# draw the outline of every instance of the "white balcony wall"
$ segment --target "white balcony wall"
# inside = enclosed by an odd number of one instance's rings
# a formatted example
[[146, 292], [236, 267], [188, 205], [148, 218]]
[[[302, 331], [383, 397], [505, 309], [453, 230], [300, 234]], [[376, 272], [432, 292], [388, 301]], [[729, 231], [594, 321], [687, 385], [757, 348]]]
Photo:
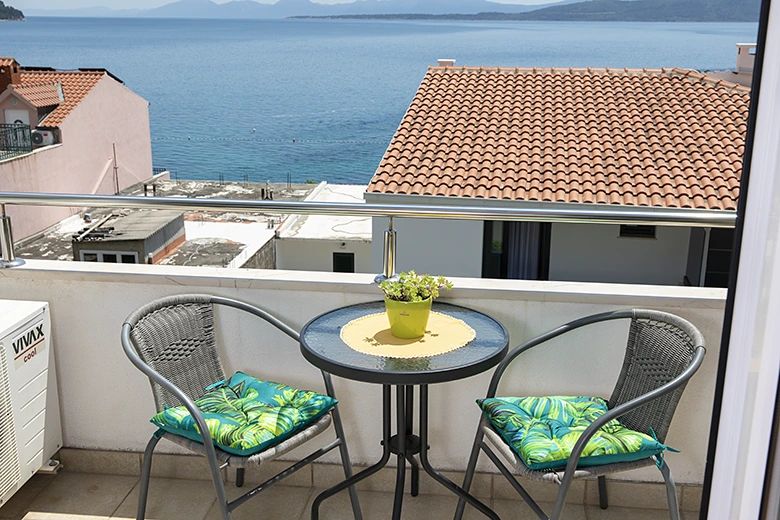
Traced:
[[[431, 273], [439, 275], [481, 278], [484, 222], [480, 221], [430, 219], [413, 218], [394, 218], [393, 226], [397, 233], [397, 249], [396, 272], [415, 270], [419, 273]], [[372, 267], [377, 274], [383, 271], [383, 232], [388, 228], [388, 218], [374, 217], [372, 228]]]
[[[147, 421], [155, 411], [148, 381], [125, 358], [118, 339], [125, 316], [155, 298], [178, 293], [203, 292], [240, 299], [259, 305], [299, 329], [314, 316], [338, 306], [372, 300], [380, 296], [369, 275], [156, 266], [139, 266], [31, 261], [25, 267], [0, 271], [0, 297], [5, 299], [42, 300], [51, 303], [53, 337], [57, 365], [65, 446], [80, 448], [140, 451], [155, 428]], [[679, 483], [702, 483], [725, 291], [719, 289], [467, 279], [455, 279], [456, 289], [447, 299], [491, 314], [509, 328], [512, 346], [570, 320], [597, 312], [635, 307], [655, 308], [678, 314], [696, 324], [703, 332], [710, 348], [703, 366], [688, 386], [673, 421], [667, 444], [683, 451], [666, 455]], [[505, 395], [609, 395], [621, 365], [628, 323], [600, 324], [522, 356], [512, 368], [499, 392]], [[301, 357], [298, 346], [280, 333], [251, 316], [230, 310], [218, 314], [219, 338], [227, 371], [238, 370], [301, 387], [322, 390], [320, 374]], [[490, 372], [470, 379], [431, 387], [431, 459], [441, 469], [464, 469], [479, 415], [474, 399], [483, 396], [489, 382]], [[379, 457], [381, 387], [334, 378], [354, 462], [372, 463]], [[625, 475], [636, 480], [660, 480], [655, 467]], [[178, 448], [164, 441], [159, 449], [176, 453]], [[492, 468], [482, 460], [482, 469]]]
[[333, 253], [354, 253], [355, 273], [371, 273], [372, 242], [333, 240], [323, 240], [288, 238], [276, 239], [276, 268], [284, 270], [299, 270], [333, 272]]
[[549, 275], [551, 280], [672, 285], [682, 285], [686, 271], [691, 228], [656, 226], [656, 238], [638, 238], [620, 237], [620, 225], [609, 225], [554, 223], [552, 226]]

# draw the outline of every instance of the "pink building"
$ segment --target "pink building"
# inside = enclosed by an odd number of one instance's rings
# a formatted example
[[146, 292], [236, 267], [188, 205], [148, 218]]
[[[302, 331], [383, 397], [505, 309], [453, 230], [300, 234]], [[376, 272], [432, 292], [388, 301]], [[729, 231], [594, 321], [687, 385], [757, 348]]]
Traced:
[[[152, 173], [152, 165], [148, 102], [124, 86], [122, 81], [104, 69], [81, 69], [74, 71], [58, 71], [53, 69], [21, 67], [14, 58], [0, 58], [0, 125], [28, 125], [32, 131], [32, 150], [0, 161], [0, 191], [110, 194], [149, 178]], [[33, 207], [15, 206], [6, 210], [13, 219], [15, 237], [19, 239], [32, 235], [78, 212], [80, 208]], [[5, 127], [10, 128], [26, 135], [27, 127]], [[9, 144], [0, 139], [0, 149]]]

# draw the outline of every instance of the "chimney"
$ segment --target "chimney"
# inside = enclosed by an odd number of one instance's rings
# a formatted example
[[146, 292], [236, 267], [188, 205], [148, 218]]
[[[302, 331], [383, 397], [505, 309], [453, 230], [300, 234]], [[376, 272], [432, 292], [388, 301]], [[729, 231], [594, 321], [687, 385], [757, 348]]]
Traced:
[[741, 73], [752, 74], [753, 72], [755, 58], [755, 54], [757, 46], [755, 43], [751, 44], [738, 43], [736, 45], [738, 49], [738, 53], [736, 67], [736, 72]]
[[0, 57], [0, 93], [5, 91], [9, 85], [21, 83], [21, 73], [19, 63], [13, 58], [4, 58]]
[[454, 65], [456, 60], [452, 59], [438, 59], [438, 66], [443, 67], [453, 67]]

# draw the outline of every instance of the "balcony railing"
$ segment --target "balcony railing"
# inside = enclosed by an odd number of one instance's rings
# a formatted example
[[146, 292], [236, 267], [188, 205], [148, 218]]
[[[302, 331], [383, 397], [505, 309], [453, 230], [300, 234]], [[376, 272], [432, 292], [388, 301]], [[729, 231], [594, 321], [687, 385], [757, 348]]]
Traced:
[[600, 224], [635, 224], [669, 226], [730, 228], [735, 226], [736, 213], [731, 211], [679, 209], [674, 208], [581, 205], [563, 204], [558, 207], [541, 207], [518, 205], [500, 207], [496, 205], [479, 206], [347, 203], [300, 201], [271, 201], [166, 197], [148, 197], [76, 194], [0, 192], [0, 251], [2, 255], [0, 267], [22, 265], [24, 261], [15, 258], [9, 218], [5, 216], [5, 204], [47, 206], [161, 209], [199, 211], [221, 211], [263, 213], [341, 215], [371, 217], [388, 217], [389, 223], [383, 240], [383, 272], [377, 276], [377, 281], [395, 275], [396, 243], [396, 232], [393, 228], [393, 217], [448, 219], [583, 223]]
[[19, 124], [0, 124], [0, 161], [29, 153], [32, 151], [31, 129], [29, 125]]
[[183, 210], [194, 211], [222, 211], [260, 213], [337, 215], [372, 217], [388, 217], [389, 224], [384, 236], [383, 271], [377, 278], [390, 278], [395, 272], [396, 233], [393, 229], [393, 217], [442, 219], [549, 222], [604, 224], [634, 224], [668, 226], [734, 228], [737, 212], [729, 211], [607, 205], [586, 205], [562, 204], [558, 207], [527, 205], [500, 206], [496, 204], [480, 206], [392, 204], [295, 201], [245, 200], [209, 198], [157, 197], [46, 193], [24, 193], [0, 192], [0, 249], [2, 256], [0, 267], [19, 265], [25, 263], [14, 256], [10, 220], [5, 214], [5, 205], [19, 205]]

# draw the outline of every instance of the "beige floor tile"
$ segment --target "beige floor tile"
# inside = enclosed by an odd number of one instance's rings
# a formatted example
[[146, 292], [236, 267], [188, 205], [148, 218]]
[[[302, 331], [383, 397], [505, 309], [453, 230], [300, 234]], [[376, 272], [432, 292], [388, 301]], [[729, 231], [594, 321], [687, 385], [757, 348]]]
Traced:
[[[152, 477], [179, 479], [206, 480], [211, 481], [211, 477], [210, 468], [206, 457], [202, 456], [175, 455], [162, 453], [153, 455], [152, 464]], [[223, 470], [223, 478], [226, 479], [226, 470]]]
[[[146, 520], [203, 520], [209, 509], [216, 499], [215, 491], [212, 483], [205, 481], [173, 479], [151, 478], [146, 514]], [[135, 519], [137, 510], [139, 487], [138, 484], [111, 517], [117, 519]]]
[[[393, 502], [393, 495], [389, 493], [383, 493], [364, 491], [359, 493], [360, 504], [364, 520], [386, 520], [391, 517]], [[349, 498], [347, 492], [342, 492], [324, 501], [320, 509], [320, 520], [354, 520]], [[315, 488], [314, 492], [310, 497], [299, 520], [309, 520], [311, 508], [314, 498], [324, 489]]]
[[[453, 518], [457, 505], [458, 498], [451, 494], [449, 496], [431, 495], [421, 495], [417, 497], [405, 496], [402, 511], [402, 518], [405, 520], [431, 520], [435, 519], [450, 520]], [[468, 507], [464, 514], [464, 520], [486, 520], [487, 518], [472, 507]], [[391, 510], [388, 510], [384, 517], [386, 519], [391, 517]], [[491, 502], [482, 500], [490, 507]]]
[[45, 487], [53, 481], [56, 477], [51, 475], [33, 475], [13, 496], [9, 501], [0, 507], [0, 519], [15, 519], [22, 516], [33, 499], [38, 496]]
[[[234, 510], [232, 514], [234, 520], [283, 519], [294, 520], [301, 517], [312, 494], [312, 488], [280, 486], [278, 485], [262, 492]], [[230, 485], [226, 489], [229, 500], [233, 500], [254, 487], [253, 483], [247, 482], [244, 488], [236, 488]], [[222, 518], [219, 507], [215, 502], [206, 516], [206, 520], [221, 520]]]
[[65, 469], [71, 472], [118, 475], [135, 476], [140, 476], [141, 455], [137, 453], [112, 451], [86, 450], [64, 448], [59, 451], [59, 459]]
[[[375, 474], [359, 482], [357, 486], [358, 490], [394, 493], [397, 472], [396, 468], [386, 467]], [[342, 468], [337, 465], [314, 464], [313, 468], [314, 472], [314, 486], [325, 488], [343, 480], [344, 476]], [[446, 496], [452, 493], [436, 481], [421, 469], [420, 474], [420, 494], [429, 495], [441, 495]], [[492, 475], [488, 474], [478, 473], [475, 477], [471, 490], [474, 495], [480, 498], [491, 498]], [[448, 472], [444, 471], [443, 475], [458, 485], [462, 484], [464, 474], [457, 472]], [[410, 492], [411, 468], [407, 466], [407, 471], [405, 481], [405, 489]], [[355, 468], [360, 471], [365, 468]]]
[[[607, 493], [610, 507], [619, 507], [653, 509], [668, 509], [668, 502], [665, 483], [650, 483], [607, 480]], [[598, 484], [596, 480], [587, 480], [586, 505], [594, 506], [599, 504], [598, 489]], [[681, 501], [681, 488], [677, 486], [678, 501]]]
[[[261, 483], [265, 481], [291, 466], [294, 462], [276, 461], [272, 461], [265, 464], [246, 468], [245, 475], [245, 482]], [[307, 487], [312, 487], [312, 469], [313, 465], [307, 465], [286, 478], [282, 481], [285, 486]], [[227, 471], [229, 486], [235, 487], [236, 468], [228, 468]]]
[[24, 516], [24, 520], [46, 520], [50, 519], [65, 520], [72, 516], [81, 520], [107, 519], [128, 496], [138, 481], [136, 477], [83, 474], [62, 472], [30, 503], [29, 510]]
[[[518, 481], [534, 500], [541, 502], [555, 502], [559, 488], [556, 484], [531, 480], [526, 478], [518, 477]], [[504, 476], [499, 473], [493, 476], [493, 497], [499, 499], [505, 499], [514, 500], [519, 499], [519, 495]], [[586, 484], [584, 480], [574, 480], [567, 495], [567, 503], [580, 505], [584, 504]]]
[[682, 496], [680, 499], [680, 506], [683, 511], [698, 513], [700, 509], [702, 497], [702, 486], [681, 486], [682, 490]]
[[[457, 504], [456, 496], [422, 495], [415, 497], [405, 494], [402, 509], [402, 520], [452, 520]], [[384, 493], [364, 491], [358, 493], [364, 520], [387, 520], [392, 517], [393, 503], [393, 493]], [[325, 501], [320, 509], [320, 519], [325, 520], [354, 520], [349, 499], [347, 493], [340, 493]], [[467, 507], [463, 520], [482, 520], [486, 518], [474, 508]], [[315, 493], [311, 497], [300, 520], [309, 520], [312, 501], [323, 489], [315, 489]]]
[[681, 519], [684, 520], [699, 520], [699, 512], [693, 512], [687, 511], [689, 512], [682, 512], [681, 515]]
[[[538, 520], [538, 516], [533, 511], [523, 500], [513, 500], [497, 499], [493, 501], [493, 509], [499, 515], [502, 520]], [[564, 509], [562, 516], [563, 520], [586, 520], [586, 514], [584, 505], [571, 504], [567, 504]], [[545, 513], [549, 515], [552, 511], [553, 507], [553, 503], [539, 503], [540, 506]]]
[[669, 520], [669, 515], [668, 511], [663, 510], [624, 508], [610, 506], [607, 510], [603, 510], [595, 506], [586, 506], [587, 520]]

